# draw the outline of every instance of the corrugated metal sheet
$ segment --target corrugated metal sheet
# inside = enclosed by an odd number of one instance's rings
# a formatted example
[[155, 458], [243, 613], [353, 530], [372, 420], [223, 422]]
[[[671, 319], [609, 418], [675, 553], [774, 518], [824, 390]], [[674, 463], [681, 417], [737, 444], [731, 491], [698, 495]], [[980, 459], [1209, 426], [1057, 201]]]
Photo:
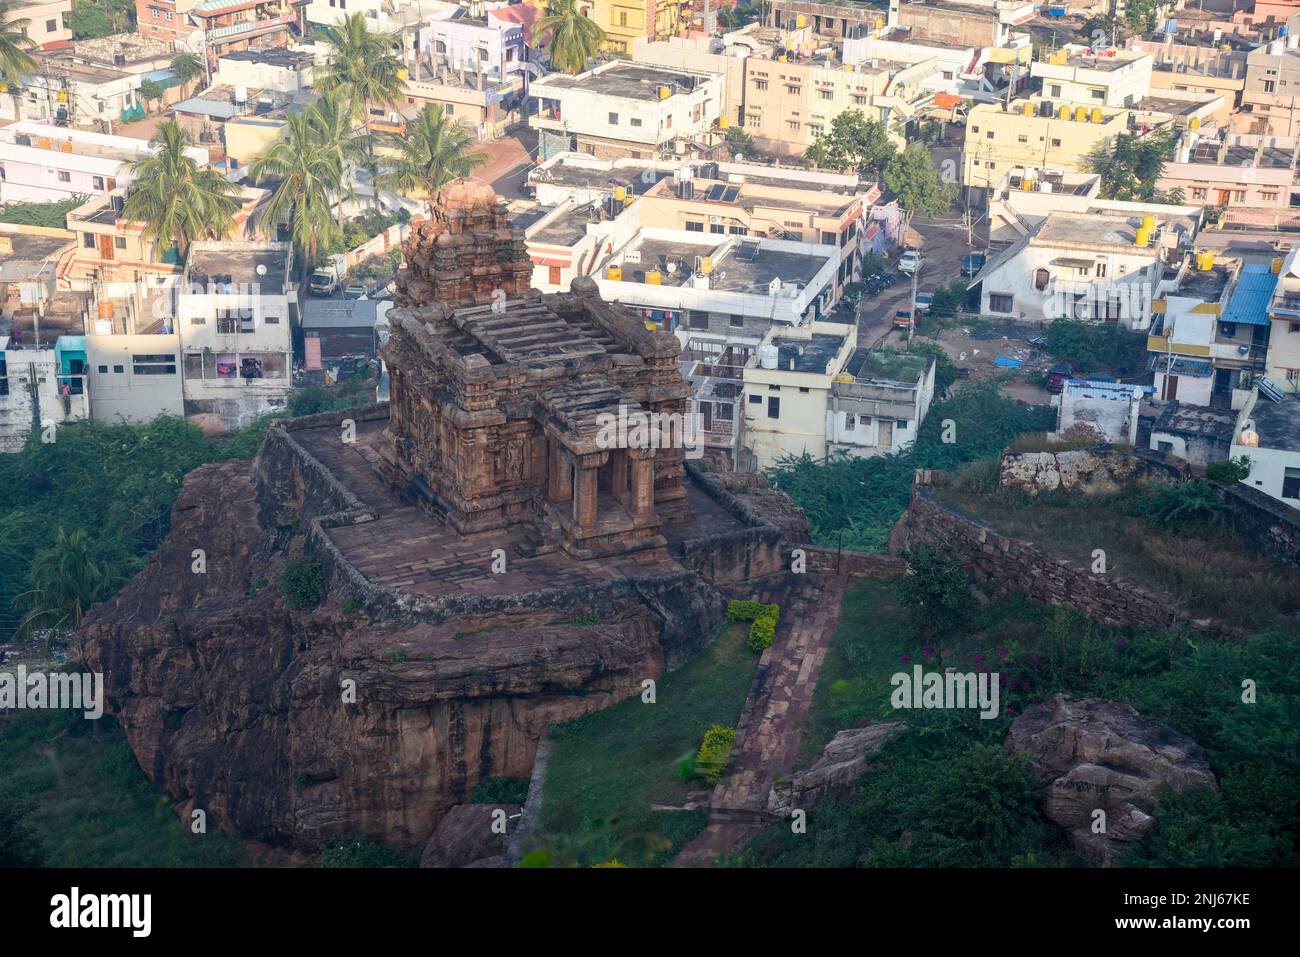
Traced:
[[1219, 321], [1260, 325], [1269, 325], [1267, 307], [1278, 280], [1278, 275], [1273, 273], [1268, 264], [1248, 263], [1243, 265], [1237, 285]]

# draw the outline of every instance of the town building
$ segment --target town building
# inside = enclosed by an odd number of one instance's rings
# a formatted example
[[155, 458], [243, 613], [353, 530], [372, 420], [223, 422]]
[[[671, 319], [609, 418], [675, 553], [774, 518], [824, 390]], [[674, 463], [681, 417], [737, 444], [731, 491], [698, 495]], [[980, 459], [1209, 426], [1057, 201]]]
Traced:
[[26, 20], [27, 24], [21, 31], [36, 48], [42, 50], [54, 50], [69, 47], [73, 40], [70, 20], [72, 9], [72, 0], [18, 0], [11, 7], [10, 20]]
[[1239, 224], [1271, 228], [1292, 225], [1300, 220], [1300, 189], [1293, 182], [1297, 156], [1300, 151], [1300, 138], [1224, 132], [1221, 136], [1207, 135], [1189, 129], [1180, 134], [1173, 157], [1166, 162], [1157, 186], [1166, 191], [1181, 190], [1184, 201], [1219, 208], [1218, 217], [1223, 224]]
[[528, 55], [524, 24], [495, 17], [486, 7], [479, 5], [475, 7], [455, 7], [446, 18], [433, 18], [418, 29], [418, 52], [436, 68], [444, 67], [458, 74], [462, 72], [479, 74], [496, 81], [505, 80], [527, 69]]
[[385, 315], [392, 305], [391, 301], [307, 298], [302, 305], [302, 325], [304, 340], [305, 368], [309, 371], [320, 370], [343, 358], [362, 357], [372, 358], [377, 355], [378, 345], [377, 327], [386, 327]]
[[185, 414], [184, 392], [181, 359], [183, 353], [179, 334], [136, 334], [86, 335], [85, 340], [90, 415], [94, 420], [109, 422], [146, 422], [162, 414], [181, 416]]
[[1225, 129], [1232, 126], [1241, 101], [1246, 72], [1246, 54], [1253, 45], [1220, 33], [1219, 37], [1176, 34], [1164, 31], [1152, 38], [1133, 36], [1125, 42], [1129, 50], [1148, 52], [1153, 56], [1150, 84], [1151, 95], [1164, 95], [1167, 91], [1182, 92], [1197, 92], [1222, 97], [1223, 103], [1211, 118], [1215, 127]]
[[1153, 59], [1150, 53], [1140, 50], [1108, 48], [1090, 48], [1075, 44], [1069, 44], [1048, 55], [1046, 59], [1033, 62], [1030, 69], [1032, 77], [1042, 83], [1042, 96], [1045, 100], [1090, 106], [1131, 107], [1146, 97], [1150, 91]]
[[[308, 34], [303, 12], [308, 0], [136, 0], [137, 25], [141, 35], [175, 42], [204, 57], [210, 69], [214, 69], [221, 55], [253, 47], [284, 47]], [[196, 31], [201, 32], [201, 40], [193, 39]]]
[[1046, 322], [1063, 317], [1118, 323], [1133, 329], [1148, 329], [1152, 313], [1152, 300], [1175, 286], [1184, 255], [1194, 239], [1199, 219], [1182, 216], [1130, 215], [1119, 212], [1085, 214], [1051, 213], [1021, 240], [989, 259], [974, 281], [981, 285], [981, 313], [1003, 315], [1026, 321]]
[[1057, 408], [1057, 434], [1086, 431], [1106, 442], [1134, 445], [1137, 439], [1142, 401], [1146, 391], [1143, 387], [1119, 382], [1067, 379], [1060, 395], [1053, 397], [1053, 403]]
[[518, 120], [522, 107], [522, 75], [508, 71], [504, 78], [497, 78], [487, 73], [455, 71], [444, 65], [433, 67], [423, 61], [412, 63], [404, 86], [405, 108], [398, 113], [372, 105], [368, 120], [371, 129], [400, 132], [404, 121], [427, 105], [441, 106], [445, 115], [466, 124], [481, 143], [501, 136]]
[[89, 410], [83, 349], [77, 348], [82, 337], [62, 336], [57, 339], [53, 348], [0, 348], [0, 453], [20, 452], [30, 435], [36, 440], [53, 441], [57, 439], [57, 427], [65, 423], [88, 418]]
[[280, 94], [288, 97], [312, 87], [314, 57], [310, 52], [274, 47], [256, 47], [248, 49], [224, 53], [218, 58], [216, 70], [212, 73], [212, 84], [261, 90], [266, 94]]
[[1293, 508], [1300, 508], [1300, 397], [1294, 394], [1278, 395], [1275, 400], [1256, 390], [1252, 395], [1251, 401], [1241, 412], [1231, 452], [1231, 458], [1247, 456], [1251, 471], [1242, 482]]
[[177, 290], [173, 330], [180, 335], [184, 408], [188, 419], [210, 429], [227, 431], [244, 426], [260, 414], [283, 408], [291, 391], [292, 325], [298, 321], [298, 293], [294, 283], [291, 244], [276, 242], [193, 242], [188, 250], [182, 281]]
[[1277, 391], [1288, 393], [1300, 393], [1300, 251], [1292, 250], [1282, 261], [1274, 260], [1273, 266], [1278, 270], [1277, 280], [1266, 303], [1266, 313], [1271, 326], [1268, 338], [1265, 375]]
[[584, 13], [600, 26], [605, 35], [604, 49], [612, 53], [629, 54], [636, 39], [660, 40], [676, 34], [682, 22], [683, 7], [690, 7], [681, 0], [583, 0], [580, 6]]
[[1234, 129], [1264, 136], [1293, 137], [1300, 136], [1300, 114], [1296, 108], [1296, 99], [1300, 92], [1300, 34], [1291, 34], [1258, 47], [1246, 54], [1246, 70], [1239, 115], [1234, 122]]
[[1199, 466], [1228, 459], [1234, 437], [1238, 413], [1231, 410], [1187, 404], [1174, 400], [1159, 405], [1157, 413], [1150, 427], [1149, 449]]
[[142, 77], [119, 68], [78, 60], [69, 49], [36, 54], [37, 72], [25, 76], [20, 94], [0, 96], [0, 121], [15, 119], [68, 127], [78, 127], [110, 132], [113, 125], [143, 112], [138, 105], [136, 93]]
[[722, 76], [670, 70], [616, 60], [575, 76], [552, 73], [530, 84], [529, 124], [539, 130], [539, 158], [546, 159], [559, 152], [577, 151], [603, 158], [648, 158], [685, 153], [691, 142], [702, 141], [719, 119], [722, 101]]
[[16, 342], [37, 345], [50, 343], [61, 332], [80, 331], [52, 316], [42, 330], [41, 326], [57, 293], [59, 267], [73, 251], [73, 235], [63, 229], [0, 223], [0, 346], [11, 338]]

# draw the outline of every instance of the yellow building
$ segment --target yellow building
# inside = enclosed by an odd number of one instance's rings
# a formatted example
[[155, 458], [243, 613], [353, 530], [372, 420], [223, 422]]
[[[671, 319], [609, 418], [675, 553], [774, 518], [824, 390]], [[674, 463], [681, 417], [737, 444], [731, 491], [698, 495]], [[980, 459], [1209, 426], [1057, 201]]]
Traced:
[[682, 0], [589, 0], [582, 5], [582, 10], [606, 32], [604, 50], [631, 55], [633, 41], [638, 38], [657, 40], [675, 35], [682, 22]]

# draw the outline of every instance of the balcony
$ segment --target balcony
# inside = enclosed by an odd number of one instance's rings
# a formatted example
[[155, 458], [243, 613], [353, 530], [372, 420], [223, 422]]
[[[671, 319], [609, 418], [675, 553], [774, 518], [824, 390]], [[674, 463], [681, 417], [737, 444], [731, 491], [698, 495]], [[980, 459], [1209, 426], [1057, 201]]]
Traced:
[[296, 23], [296, 17], [292, 15], [284, 15], [265, 19], [245, 21], [221, 26], [216, 26], [206, 31], [206, 35], [209, 42], [226, 41], [283, 26], [287, 27]]

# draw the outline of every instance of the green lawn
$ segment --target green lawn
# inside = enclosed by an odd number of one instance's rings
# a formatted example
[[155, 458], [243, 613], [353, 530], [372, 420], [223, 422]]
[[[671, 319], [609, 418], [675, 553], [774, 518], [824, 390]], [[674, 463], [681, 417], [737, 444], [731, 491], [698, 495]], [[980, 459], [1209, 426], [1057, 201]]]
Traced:
[[54, 711], [9, 713], [0, 719], [0, 809], [22, 815], [21, 827], [39, 862], [50, 867], [213, 867], [249, 865], [244, 849], [209, 821], [206, 835], [192, 835], [181, 823], [170, 800], [155, 789], [138, 766], [121, 730], [110, 717], [101, 718], [99, 736], [79, 712]]
[[691, 791], [702, 792], [704, 784], [685, 785], [676, 775], [675, 762], [698, 749], [705, 731], [713, 724], [735, 727], [754, 676], [759, 656], [746, 646], [747, 622], [726, 624], [717, 639], [683, 666], [657, 680], [655, 704], [645, 704], [638, 695], [610, 708], [553, 729], [542, 811], [531, 845], [545, 853], [551, 865], [593, 865], [615, 859], [630, 866], [662, 866], [707, 824], [707, 811], [651, 811], [650, 804], [681, 806]]

